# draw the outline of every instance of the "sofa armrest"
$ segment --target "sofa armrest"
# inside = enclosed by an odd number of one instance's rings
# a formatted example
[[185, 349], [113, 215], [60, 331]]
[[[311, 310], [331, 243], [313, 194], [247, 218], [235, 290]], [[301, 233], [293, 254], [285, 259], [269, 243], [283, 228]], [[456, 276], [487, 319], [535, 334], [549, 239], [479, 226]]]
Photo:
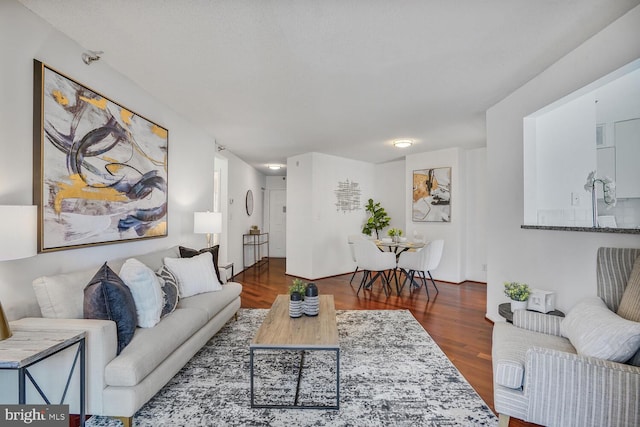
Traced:
[[88, 414], [94, 413], [98, 414], [102, 413], [103, 401], [103, 390], [106, 386], [104, 378], [105, 368], [108, 363], [116, 357], [117, 343], [117, 334], [115, 322], [106, 320], [86, 319], [63, 319], [41, 318], [24, 318], [10, 323], [11, 327], [22, 331], [37, 330], [63, 330], [86, 331], [86, 337], [85, 341], [86, 357], [86, 410]]
[[515, 310], [513, 314], [513, 324], [514, 326], [532, 331], [550, 335], [561, 336], [560, 331], [560, 324], [563, 319], [562, 317], [524, 310]]
[[526, 352], [526, 374], [524, 391], [529, 400], [528, 421], [544, 425], [640, 425], [640, 368], [628, 365], [570, 353], [537, 347], [533, 347]]

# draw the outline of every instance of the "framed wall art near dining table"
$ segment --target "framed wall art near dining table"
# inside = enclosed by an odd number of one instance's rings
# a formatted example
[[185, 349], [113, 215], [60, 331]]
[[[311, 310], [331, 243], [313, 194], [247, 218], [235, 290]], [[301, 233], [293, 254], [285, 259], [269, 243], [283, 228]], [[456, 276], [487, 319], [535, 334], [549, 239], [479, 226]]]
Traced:
[[440, 167], [415, 170], [413, 172], [412, 205], [412, 218], [413, 222], [451, 222], [451, 167]]

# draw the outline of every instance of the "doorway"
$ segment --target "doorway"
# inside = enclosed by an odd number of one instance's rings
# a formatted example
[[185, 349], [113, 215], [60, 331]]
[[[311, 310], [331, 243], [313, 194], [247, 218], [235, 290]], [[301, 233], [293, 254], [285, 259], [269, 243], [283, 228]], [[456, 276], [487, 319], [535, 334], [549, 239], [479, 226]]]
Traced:
[[269, 251], [270, 257], [286, 257], [286, 189], [275, 189], [269, 191]]

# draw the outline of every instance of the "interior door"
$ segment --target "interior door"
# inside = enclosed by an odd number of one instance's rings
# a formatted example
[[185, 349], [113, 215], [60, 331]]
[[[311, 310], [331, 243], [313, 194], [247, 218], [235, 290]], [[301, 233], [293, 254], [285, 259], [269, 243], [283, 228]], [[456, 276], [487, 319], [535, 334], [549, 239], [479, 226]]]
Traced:
[[269, 193], [269, 251], [270, 257], [286, 257], [286, 190], [282, 189], [283, 190], [271, 190]]

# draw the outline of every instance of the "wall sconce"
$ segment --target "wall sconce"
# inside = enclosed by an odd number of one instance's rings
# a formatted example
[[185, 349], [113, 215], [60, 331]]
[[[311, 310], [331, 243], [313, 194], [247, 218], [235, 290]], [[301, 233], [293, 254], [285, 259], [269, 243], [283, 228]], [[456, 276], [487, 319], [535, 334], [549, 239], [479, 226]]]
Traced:
[[222, 233], [222, 212], [206, 212], [194, 212], [194, 233], [199, 234], [207, 234], [207, 246], [209, 249], [212, 245], [212, 234]]
[[[34, 256], [37, 254], [37, 206], [0, 206], [0, 261], [12, 260]], [[0, 302], [0, 341], [13, 336], [4, 311]]]

